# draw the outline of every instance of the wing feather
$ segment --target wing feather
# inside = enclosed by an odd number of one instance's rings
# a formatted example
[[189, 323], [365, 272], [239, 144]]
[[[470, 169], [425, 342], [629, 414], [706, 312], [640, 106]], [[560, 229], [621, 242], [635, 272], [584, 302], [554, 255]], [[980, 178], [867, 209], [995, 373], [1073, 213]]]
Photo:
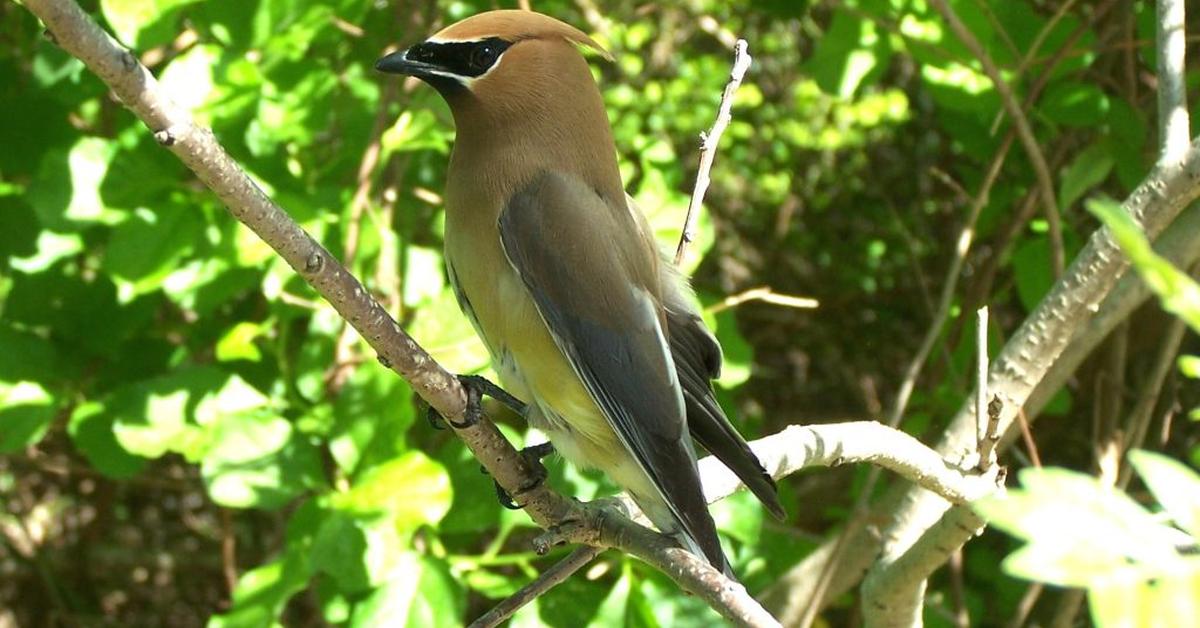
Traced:
[[663, 313], [658, 301], [657, 253], [640, 246], [615, 246], [613, 242], [641, 242], [637, 227], [624, 207], [615, 210], [609, 201], [571, 175], [547, 171], [533, 180], [510, 199], [498, 222], [504, 253], [517, 271], [554, 338], [615, 433], [651, 481], [685, 533], [717, 569], [726, 569], [725, 559], [700, 484], [695, 459], [685, 427], [684, 398], [663, 328]]

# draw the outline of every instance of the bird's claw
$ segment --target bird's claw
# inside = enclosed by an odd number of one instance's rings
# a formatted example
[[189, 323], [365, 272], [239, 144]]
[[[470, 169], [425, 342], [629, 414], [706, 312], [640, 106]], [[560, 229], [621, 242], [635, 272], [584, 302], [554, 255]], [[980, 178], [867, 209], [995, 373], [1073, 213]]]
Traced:
[[426, 418], [432, 428], [438, 430], [445, 429], [446, 423], [458, 429], [462, 429], [476, 425], [483, 415], [481, 402], [484, 395], [494, 398], [520, 415], [524, 415], [526, 407], [524, 403], [494, 383], [479, 375], [458, 375], [457, 377], [467, 394], [467, 404], [462, 421], [454, 421], [445, 419], [438, 411], [431, 406], [426, 410]]
[[[541, 485], [546, 479], [548, 473], [541, 460], [554, 452], [553, 444], [546, 442], [523, 448], [520, 453], [533, 473], [533, 479], [519, 489], [518, 495], [525, 493]], [[522, 508], [504, 488], [498, 482], [494, 482], [497, 498], [501, 505], [510, 510], [517, 510]]]

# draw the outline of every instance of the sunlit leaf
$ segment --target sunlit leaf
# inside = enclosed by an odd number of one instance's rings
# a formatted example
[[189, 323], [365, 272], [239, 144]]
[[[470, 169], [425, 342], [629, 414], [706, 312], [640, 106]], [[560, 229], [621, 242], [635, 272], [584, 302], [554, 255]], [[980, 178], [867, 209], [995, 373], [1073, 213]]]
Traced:
[[1183, 271], [1175, 267], [1168, 261], [1155, 253], [1145, 235], [1140, 228], [1118, 203], [1110, 200], [1096, 200], [1088, 203], [1088, 209], [1100, 218], [1109, 229], [1144, 281], [1159, 298], [1166, 310], [1180, 317], [1195, 331], [1200, 332], [1200, 285]]
[[1180, 462], [1161, 454], [1143, 450], [1135, 450], [1128, 453], [1130, 462], [1157, 499], [1178, 526], [1195, 538], [1200, 539], [1200, 475]]

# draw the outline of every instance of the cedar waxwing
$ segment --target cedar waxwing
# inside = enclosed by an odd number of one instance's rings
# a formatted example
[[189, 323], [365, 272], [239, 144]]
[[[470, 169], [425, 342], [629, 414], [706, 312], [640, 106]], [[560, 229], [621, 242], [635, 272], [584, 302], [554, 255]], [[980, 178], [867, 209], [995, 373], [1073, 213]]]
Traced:
[[659, 529], [720, 570], [730, 572], [701, 489], [692, 437], [734, 471], [777, 518], [783, 514], [772, 480], [716, 403], [710, 382], [720, 372], [721, 350], [692, 305], [688, 285], [661, 256], [644, 216], [624, 195], [612, 133], [598, 89], [579, 46], [605, 53], [588, 35], [551, 17], [528, 11], [506, 10], [483, 13], [458, 22], [405, 51], [389, 54], [375, 64], [379, 71], [415, 76], [437, 89], [450, 106], [457, 130], [446, 185], [445, 257], [449, 277], [461, 306], [489, 350], [503, 387], [527, 404], [526, 420], [548, 435], [556, 450], [576, 466], [598, 468], [624, 488]]

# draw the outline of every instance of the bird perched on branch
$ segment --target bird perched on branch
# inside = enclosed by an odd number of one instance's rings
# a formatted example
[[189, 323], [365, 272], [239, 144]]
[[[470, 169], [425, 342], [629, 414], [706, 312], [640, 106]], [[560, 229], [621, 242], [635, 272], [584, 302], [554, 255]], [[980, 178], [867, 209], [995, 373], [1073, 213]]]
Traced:
[[693, 438], [735, 472], [776, 517], [783, 513], [771, 479], [715, 401], [710, 382], [720, 370], [721, 349], [696, 312], [687, 284], [662, 257], [645, 218], [624, 194], [612, 133], [600, 94], [581, 49], [607, 54], [586, 33], [550, 17], [529, 11], [504, 10], [472, 16], [403, 51], [384, 56], [375, 66], [383, 72], [415, 76], [437, 89], [451, 107], [457, 131], [446, 186], [445, 260], [461, 307], [488, 348], [504, 388], [526, 403], [526, 420], [547, 434], [556, 450], [575, 465], [598, 468], [623, 487], [657, 527], [717, 569], [730, 572], [699, 482]]

